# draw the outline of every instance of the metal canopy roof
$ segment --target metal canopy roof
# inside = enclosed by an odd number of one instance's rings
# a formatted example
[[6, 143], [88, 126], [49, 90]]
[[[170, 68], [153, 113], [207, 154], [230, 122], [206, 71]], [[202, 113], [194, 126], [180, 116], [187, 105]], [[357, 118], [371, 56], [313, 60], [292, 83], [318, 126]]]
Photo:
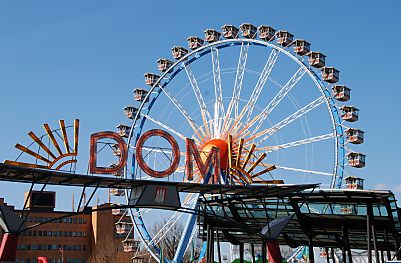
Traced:
[[[219, 235], [220, 240], [234, 243], [260, 243], [262, 238], [261, 230], [276, 217], [282, 217], [295, 214], [293, 218], [284, 229], [278, 240], [280, 244], [285, 244], [295, 247], [309, 245], [309, 237], [311, 237], [311, 244], [316, 247], [341, 247], [345, 236], [348, 237], [350, 248], [355, 249], [367, 249], [367, 216], [368, 206], [372, 205], [374, 221], [379, 249], [395, 250], [397, 242], [401, 241], [401, 234], [400, 213], [393, 194], [389, 191], [352, 190], [344, 189], [326, 190], [316, 189], [311, 191], [310, 190], [294, 192], [285, 197], [248, 198], [247, 196], [241, 196], [235, 197], [231, 196], [209, 197], [204, 196], [200, 199], [201, 207], [199, 222], [199, 234], [201, 238], [206, 238], [206, 230], [205, 223], [214, 228]], [[345, 207], [350, 208], [350, 214], [344, 214], [341, 210]]]
[[102, 176], [98, 176], [75, 174], [51, 170], [37, 169], [22, 167], [8, 165], [0, 163], [0, 181], [8, 181], [24, 183], [30, 183], [54, 185], [87, 187], [131, 189], [135, 187], [149, 185], [175, 186], [179, 192], [209, 194], [243, 195], [256, 197], [277, 196], [285, 196], [291, 193], [303, 190], [317, 187], [317, 184], [288, 185], [287, 184], [256, 185], [244, 186], [213, 184], [204, 184], [172, 182], [157, 180], [155, 177], [154, 180], [139, 180]]
[[[275, 218], [294, 215], [279, 237], [279, 242], [294, 247], [308, 244], [311, 236], [312, 246], [323, 247], [341, 247], [344, 236], [348, 236], [349, 244], [352, 249], [367, 249], [366, 225], [368, 206], [372, 206], [378, 244], [378, 249], [387, 249], [394, 250], [397, 243], [401, 241], [401, 234], [400, 213], [393, 193], [389, 191], [332, 189], [325, 190], [317, 188], [318, 184], [286, 185], [253, 185], [249, 186], [197, 184], [150, 180], [138, 180], [67, 173], [51, 170], [36, 169], [6, 165], [0, 163], [0, 181], [8, 181], [25, 183], [102, 188], [113, 188], [130, 189], [140, 186], [159, 185], [176, 187], [178, 192], [199, 193], [199, 209], [191, 212], [198, 214], [199, 235], [205, 239], [207, 230], [203, 227], [206, 222], [217, 230], [221, 241], [228, 241], [232, 243], [259, 243], [262, 237], [261, 230]], [[345, 206], [350, 210], [351, 214], [345, 214], [341, 211]]]

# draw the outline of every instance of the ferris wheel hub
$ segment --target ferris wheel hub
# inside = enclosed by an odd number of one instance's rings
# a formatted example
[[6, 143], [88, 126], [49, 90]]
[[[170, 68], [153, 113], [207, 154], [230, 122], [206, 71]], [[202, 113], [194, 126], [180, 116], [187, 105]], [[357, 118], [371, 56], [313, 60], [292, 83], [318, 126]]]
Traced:
[[228, 142], [222, 139], [210, 139], [201, 149], [201, 150], [204, 154], [201, 155], [203, 161], [205, 162], [209, 152], [211, 151], [212, 147], [214, 147], [219, 148], [220, 152], [220, 166], [223, 171], [227, 168], [228, 156]]

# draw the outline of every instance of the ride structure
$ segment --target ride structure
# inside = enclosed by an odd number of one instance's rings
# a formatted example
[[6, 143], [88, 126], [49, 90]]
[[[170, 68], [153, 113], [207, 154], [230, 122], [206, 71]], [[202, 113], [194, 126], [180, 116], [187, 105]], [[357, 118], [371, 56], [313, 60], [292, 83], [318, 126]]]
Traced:
[[[129, 149], [128, 163], [124, 170], [124, 179], [156, 180], [141, 169], [136, 159], [136, 147], [141, 134], [150, 129], [164, 129], [177, 138], [181, 149], [184, 147], [186, 138], [192, 138], [205, 161], [214, 146], [220, 150], [221, 182], [234, 185], [298, 183], [305, 182], [320, 183], [322, 188], [342, 188], [344, 176], [352, 176], [348, 168], [360, 168], [365, 166], [365, 155], [351, 149], [351, 145], [362, 144], [364, 132], [347, 124], [358, 120], [358, 109], [352, 106], [342, 106], [341, 102], [348, 102], [351, 98], [350, 88], [340, 83], [340, 70], [327, 64], [327, 56], [312, 49], [311, 43], [303, 39], [297, 39], [290, 32], [263, 25], [257, 27], [249, 23], [238, 26], [224, 25], [221, 32], [214, 29], [206, 29], [203, 37], [191, 36], [187, 39], [188, 48], [178, 45], [171, 49], [174, 62], [164, 58], [157, 60], [157, 66], [161, 74], [148, 72], [144, 75], [147, 88], [135, 88], [134, 99], [139, 103], [135, 107], [135, 116], [130, 115], [130, 130], [123, 133]], [[196, 217], [177, 212], [165, 213], [151, 209], [133, 208], [125, 211], [130, 214], [132, 220], [131, 229], [126, 228], [126, 233], [137, 232], [142, 243], [156, 260], [160, 260], [160, 246], [166, 233], [176, 224], [185, 225], [173, 262], [180, 262], [197, 236]], [[164, 169], [172, 163], [172, 148], [162, 139], [154, 139], [142, 149], [142, 155], [147, 166], [155, 171]], [[167, 178], [158, 178], [159, 181], [189, 182], [184, 161], [180, 161], [177, 170]], [[153, 219], [161, 214], [169, 220], [156, 234], [148, 230]], [[192, 209], [198, 206], [198, 194], [186, 194], [182, 206]], [[128, 190], [123, 193], [113, 194], [116, 204], [129, 203], [132, 192]], [[200, 170], [195, 170], [192, 182], [206, 184], [213, 183], [209, 178], [202, 177]], [[204, 254], [206, 244], [199, 248], [201, 258]]]

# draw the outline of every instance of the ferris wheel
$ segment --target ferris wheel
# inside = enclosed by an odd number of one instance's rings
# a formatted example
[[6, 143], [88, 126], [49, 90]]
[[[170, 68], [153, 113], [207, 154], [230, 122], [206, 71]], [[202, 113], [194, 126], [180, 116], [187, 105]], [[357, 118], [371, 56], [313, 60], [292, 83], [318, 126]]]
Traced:
[[[363, 144], [364, 131], [347, 125], [358, 120], [358, 109], [353, 106], [339, 104], [350, 100], [350, 88], [339, 84], [339, 70], [326, 64], [326, 57], [323, 53], [311, 50], [311, 45], [306, 40], [296, 39], [290, 32], [263, 25], [258, 28], [246, 22], [238, 28], [232, 25], [224, 25], [221, 32], [213, 29], [204, 30], [204, 39], [194, 36], [188, 37], [188, 47], [174, 46], [171, 50], [174, 61], [164, 58], [157, 60], [159, 74], [145, 73], [145, 82], [150, 89], [138, 88], [133, 91], [137, 105], [124, 107], [125, 115], [133, 123], [118, 125], [118, 131], [127, 141], [129, 151], [128, 164], [123, 173], [126, 178], [177, 181], [186, 181], [185, 158], [181, 158], [175, 172], [168, 177], [156, 179], [151, 177], [139, 167], [135, 157], [137, 153], [136, 145], [141, 135], [152, 129], [161, 129], [173, 135], [181, 149], [185, 149], [186, 138], [191, 138], [200, 152], [206, 157], [213, 147], [220, 148], [221, 174], [225, 183], [241, 185], [279, 183], [293, 184], [302, 183], [320, 183], [321, 188], [341, 188], [344, 175], [351, 174], [348, 169], [365, 167], [365, 155], [351, 149], [350, 145]], [[136, 231], [143, 245], [155, 259], [159, 261], [163, 239], [172, 228], [178, 224], [183, 226], [182, 232], [176, 253], [165, 261], [180, 262], [191, 245], [196, 231], [196, 217], [175, 211], [162, 211], [154, 209], [114, 209], [113, 214], [130, 215], [132, 221], [120, 221], [116, 223], [117, 233], [126, 235], [124, 250], [131, 253], [135, 248], [131, 237]], [[151, 137], [141, 149], [141, 157], [148, 167], [155, 171], [163, 171], [173, 163], [173, 152], [170, 143], [161, 137]], [[129, 202], [130, 192], [112, 188], [111, 192], [116, 203]], [[196, 208], [198, 194], [183, 195], [183, 207]], [[195, 169], [192, 182], [199, 183], [210, 183]], [[164, 218], [163, 226], [156, 230], [150, 228], [157, 220]]]

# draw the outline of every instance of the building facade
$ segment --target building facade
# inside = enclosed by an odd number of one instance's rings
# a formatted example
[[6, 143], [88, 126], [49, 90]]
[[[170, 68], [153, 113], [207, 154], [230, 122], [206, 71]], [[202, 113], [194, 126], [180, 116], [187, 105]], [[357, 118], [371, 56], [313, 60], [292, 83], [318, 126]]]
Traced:
[[[25, 226], [28, 228], [41, 223], [51, 220], [51, 222], [34, 227], [23, 232], [19, 238], [17, 252], [17, 263], [36, 263], [39, 257], [46, 257], [49, 263], [84, 263], [88, 262], [92, 252], [103, 242], [112, 242], [120, 247], [120, 252], [124, 254], [122, 241], [127, 237], [122, 234], [117, 234], [115, 224], [121, 217], [121, 215], [112, 215], [111, 204], [107, 203], [92, 207], [83, 213], [78, 215], [70, 216], [72, 212], [64, 211], [55, 211], [55, 192], [44, 192], [44, 196], [47, 195], [46, 200], [37, 199], [33, 206], [31, 200], [27, 200], [27, 210], [24, 211], [15, 209], [13, 206], [7, 205], [10, 209], [26, 217]], [[6, 204], [3, 198], [0, 198], [0, 204]], [[3, 234], [0, 227], [0, 238]], [[96, 211], [101, 207], [102, 211]], [[25, 194], [25, 201], [27, 198], [27, 194]], [[128, 218], [122, 218], [128, 221]]]

